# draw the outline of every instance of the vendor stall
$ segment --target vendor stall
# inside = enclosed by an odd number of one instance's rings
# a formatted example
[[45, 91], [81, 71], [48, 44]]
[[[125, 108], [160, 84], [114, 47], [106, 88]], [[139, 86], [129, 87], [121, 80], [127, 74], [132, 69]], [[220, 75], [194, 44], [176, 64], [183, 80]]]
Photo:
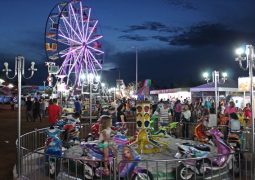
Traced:
[[[202, 84], [202, 85], [190, 88], [192, 102], [195, 102], [199, 100], [202, 100], [202, 102], [205, 102], [205, 100], [214, 100], [215, 98], [215, 91], [219, 92], [218, 93], [219, 99], [220, 101], [223, 100], [227, 102], [231, 100], [235, 101], [237, 99], [237, 101], [241, 101], [241, 99], [240, 98], [234, 98], [237, 97], [241, 97], [243, 96], [241, 92], [239, 91], [237, 82], [232, 80], [228, 80], [224, 83], [221, 81], [217, 83], [217, 89], [215, 89], [215, 82], [205, 83], [207, 84]], [[240, 105], [243, 103], [238, 102], [234, 102], [238, 105]]]
[[156, 90], [150, 91], [150, 95], [158, 95], [158, 100], [164, 100], [164, 101], [169, 99], [170, 100], [174, 100], [178, 99], [182, 101], [185, 99], [190, 100], [191, 98], [191, 94], [189, 90], [189, 88], [177, 88], [173, 89], [168, 89]]

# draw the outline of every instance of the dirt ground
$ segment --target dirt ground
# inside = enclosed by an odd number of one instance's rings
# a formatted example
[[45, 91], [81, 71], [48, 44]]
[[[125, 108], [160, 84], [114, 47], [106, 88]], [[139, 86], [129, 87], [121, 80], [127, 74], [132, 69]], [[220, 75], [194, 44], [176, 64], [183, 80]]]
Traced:
[[[18, 115], [18, 111], [16, 109], [15, 111], [11, 110], [10, 105], [0, 105], [0, 119], [1, 123], [0, 128], [0, 160], [1, 158], [0, 165], [0, 180], [9, 180], [13, 179], [13, 168], [16, 162], [16, 151], [15, 142], [17, 138], [18, 131], [17, 126]], [[22, 111], [21, 132], [21, 134], [28, 132], [37, 128], [47, 127], [48, 125], [47, 118], [43, 119], [41, 123], [38, 119], [36, 122], [27, 122], [25, 117], [25, 113], [26, 112]]]

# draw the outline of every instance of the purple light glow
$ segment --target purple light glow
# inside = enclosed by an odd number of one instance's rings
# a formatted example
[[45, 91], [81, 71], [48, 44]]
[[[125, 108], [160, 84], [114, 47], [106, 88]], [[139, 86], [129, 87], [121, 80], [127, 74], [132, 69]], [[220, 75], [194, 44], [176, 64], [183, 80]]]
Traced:
[[[64, 10], [59, 5], [58, 9], [59, 13], [61, 13], [58, 26], [58, 32], [56, 40], [58, 41], [58, 53], [62, 55], [59, 57], [64, 58], [61, 66], [59, 71], [59, 75], [66, 75], [65, 81], [67, 85], [80, 86], [82, 82], [80, 77], [85, 74], [91, 73], [95, 76], [97, 76], [98, 71], [102, 69], [102, 66], [97, 59], [102, 59], [103, 52], [101, 49], [101, 43], [97, 42], [104, 36], [96, 34], [98, 20], [91, 19], [91, 8], [83, 7], [82, 2], [80, 1], [72, 1], [67, 4]], [[55, 23], [54, 18], [50, 18], [52, 24]], [[95, 45], [97, 43], [100, 45]]]

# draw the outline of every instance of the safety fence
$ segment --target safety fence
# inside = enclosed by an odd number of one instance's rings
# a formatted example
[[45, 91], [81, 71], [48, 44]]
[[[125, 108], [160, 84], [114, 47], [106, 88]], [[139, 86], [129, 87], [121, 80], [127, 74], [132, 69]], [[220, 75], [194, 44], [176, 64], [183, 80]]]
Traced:
[[[236, 162], [232, 158], [227, 165], [220, 168], [217, 168], [212, 160], [208, 161], [208, 158], [202, 159], [191, 158], [187, 159], [174, 159], [173, 156], [174, 152], [170, 153], [169, 158], [159, 159], [128, 160], [128, 161], [121, 160], [121, 157], [114, 158], [110, 159], [109, 168], [110, 172], [108, 177], [103, 172], [104, 162], [85, 158], [84, 153], [79, 146], [70, 153], [72, 155], [58, 157], [45, 154], [44, 149], [45, 143], [47, 136], [45, 132], [46, 128], [42, 129], [36, 129], [21, 136], [21, 148], [20, 152], [21, 166], [21, 176], [30, 179], [114, 179], [135, 179], [139, 177], [146, 179], [163, 179], [167, 180], [174, 179], [188, 179], [191, 177], [194, 179], [232, 179], [249, 180], [254, 179], [252, 175], [252, 170], [254, 166], [253, 161], [254, 157], [248, 152], [249, 148], [245, 148], [246, 151], [235, 155]], [[90, 124], [82, 124], [80, 132], [80, 138], [85, 139], [91, 131]], [[125, 123], [128, 129], [128, 136], [133, 136], [136, 131], [136, 122]], [[224, 155], [218, 155], [216, 156], [209, 159], [219, 158]], [[247, 133], [247, 137], [250, 138], [250, 133]], [[192, 134], [192, 129], [190, 128], [190, 134]], [[192, 123], [190, 127], [196, 125]], [[53, 169], [55, 173], [51, 173], [52, 169]], [[178, 137], [178, 128], [177, 130], [177, 139]], [[192, 140], [192, 137], [187, 138]], [[233, 171], [234, 168], [238, 171]], [[180, 129], [182, 128], [180, 124]]]

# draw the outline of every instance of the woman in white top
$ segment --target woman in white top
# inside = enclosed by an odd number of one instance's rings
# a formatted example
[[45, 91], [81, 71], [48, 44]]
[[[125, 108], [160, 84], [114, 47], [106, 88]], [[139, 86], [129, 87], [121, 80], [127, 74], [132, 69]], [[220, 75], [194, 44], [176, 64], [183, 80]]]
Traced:
[[237, 114], [235, 113], [231, 113], [230, 115], [230, 119], [229, 124], [230, 132], [233, 132], [240, 131], [241, 125], [240, 126], [240, 121]]
[[183, 108], [182, 114], [181, 114], [183, 125], [183, 131], [182, 129], [183, 133], [181, 134], [183, 134], [183, 138], [187, 139], [188, 137], [189, 139], [189, 126], [191, 115], [191, 111], [189, 109], [188, 105], [185, 105]]

